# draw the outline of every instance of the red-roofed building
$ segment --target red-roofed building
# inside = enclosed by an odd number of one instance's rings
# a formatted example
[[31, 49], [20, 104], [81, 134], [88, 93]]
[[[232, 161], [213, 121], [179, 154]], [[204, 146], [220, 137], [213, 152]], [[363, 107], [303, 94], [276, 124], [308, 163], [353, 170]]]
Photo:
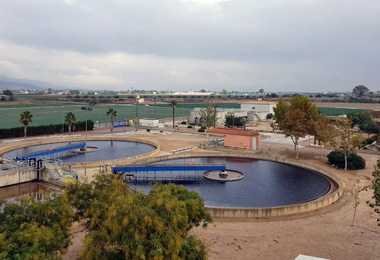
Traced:
[[255, 131], [251, 130], [234, 129], [228, 128], [214, 128], [206, 131], [209, 140], [209, 136], [219, 136], [224, 137], [224, 146], [249, 150], [259, 150], [259, 133]]

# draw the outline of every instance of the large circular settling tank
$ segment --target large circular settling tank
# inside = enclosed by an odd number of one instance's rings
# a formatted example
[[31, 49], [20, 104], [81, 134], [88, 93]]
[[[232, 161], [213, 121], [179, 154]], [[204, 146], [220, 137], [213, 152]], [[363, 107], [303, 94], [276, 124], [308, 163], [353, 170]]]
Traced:
[[[69, 163], [86, 162], [84, 161], [90, 162], [107, 160], [111, 160], [135, 156], [147, 153], [155, 149], [153, 146], [147, 144], [135, 142], [125, 141], [87, 141], [87, 147], [96, 147], [99, 149], [97, 151], [84, 153], [68, 152], [64, 152], [55, 154], [50, 156], [56, 158], [61, 159], [65, 163]], [[14, 150], [4, 154], [4, 158], [9, 159], [14, 159], [15, 157], [36, 152], [41, 150], [54, 149], [65, 146], [69, 144], [68, 142], [63, 142], [59, 143], [54, 143], [34, 146], [26, 147]]]
[[[145, 173], [138, 172], [129, 174], [125, 179], [134, 187], [147, 191], [151, 188], [151, 184], [141, 181], [137, 181], [132, 177], [135, 175], [151, 174], [161, 178], [165, 176], [173, 179], [177, 176], [189, 175], [194, 174], [193, 181], [187, 182], [178, 181], [177, 183], [182, 184], [190, 190], [198, 192], [205, 200], [206, 206], [230, 207], [272, 207], [296, 204], [314, 200], [326, 194], [330, 189], [330, 182], [324, 175], [302, 168], [290, 165], [270, 161], [247, 159], [219, 158], [190, 158], [194, 163], [199, 165], [212, 164], [216, 165], [225, 164], [227, 168], [238, 171], [244, 174], [244, 178], [238, 181], [224, 182], [223, 183], [203, 178], [203, 171], [195, 173], [173, 172], [167, 172]], [[173, 164], [184, 165], [188, 163], [189, 158], [185, 159], [180, 159], [164, 161], [156, 164]]]

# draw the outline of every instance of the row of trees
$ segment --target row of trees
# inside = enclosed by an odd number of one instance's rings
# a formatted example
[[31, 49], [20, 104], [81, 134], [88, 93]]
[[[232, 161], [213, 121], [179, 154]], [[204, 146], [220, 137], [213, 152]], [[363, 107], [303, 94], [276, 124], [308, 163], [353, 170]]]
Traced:
[[[68, 126], [67, 124], [61, 125], [63, 124], [48, 124], [50, 125], [28, 126], [28, 136], [32, 136], [45, 135], [60, 133], [69, 131]], [[0, 129], [0, 139], [5, 138], [14, 138], [23, 137], [25, 134], [24, 127], [16, 127], [12, 128]], [[86, 121], [80, 121], [75, 123], [75, 130], [78, 131], [84, 131], [86, 128]], [[89, 130], [93, 130], [94, 126], [94, 122], [91, 120], [87, 120], [87, 129]]]
[[212, 219], [204, 205], [204, 201], [198, 193], [173, 184], [165, 185], [155, 185], [148, 194], [131, 189], [124, 183], [116, 179], [115, 175], [97, 175], [93, 182], [80, 184], [70, 184], [64, 194], [56, 194], [51, 197], [46, 194], [45, 201], [35, 201], [30, 198], [23, 198], [20, 203], [0, 202], [0, 259], [60, 259], [70, 244], [69, 226], [75, 221], [83, 224], [86, 230], [84, 246], [81, 252], [80, 259], [195, 259], [200, 260], [208, 258], [206, 248], [202, 241], [188, 233], [195, 226], [203, 225], [205, 228]]
[[342, 152], [344, 156], [345, 166], [345, 170], [347, 170], [347, 158], [363, 141], [359, 135], [352, 136], [350, 130], [352, 122], [349, 118], [341, 118], [334, 121], [329, 120], [326, 116], [319, 114], [315, 105], [305, 96], [296, 96], [291, 99], [289, 105], [281, 97], [274, 109], [274, 113], [272, 127], [273, 129], [282, 131], [286, 137], [290, 137], [294, 144], [294, 149], [296, 153], [296, 158], [298, 158], [298, 153], [299, 139], [308, 136], [314, 136], [316, 140], [323, 143], [325, 148], [326, 146], [330, 146]]
[[352, 122], [351, 127], [357, 126], [360, 130], [365, 132], [369, 134], [379, 134], [380, 132], [380, 127], [374, 122], [373, 117], [375, 116], [379, 116], [379, 112], [374, 111], [370, 112], [369, 111], [365, 111], [363, 112], [355, 113], [351, 113], [347, 114], [347, 116]]
[[[33, 116], [31, 112], [29, 111], [25, 111], [20, 114], [20, 121], [24, 126], [24, 136], [26, 139], [27, 135], [27, 128], [29, 124], [33, 122]], [[68, 125], [69, 132], [71, 135], [72, 127], [76, 122], [77, 123], [75, 114], [73, 112], [69, 112], [65, 115], [64, 119], [64, 123]], [[111, 133], [113, 130], [113, 121], [117, 114], [117, 111], [112, 108], [108, 108], [110, 109], [106, 112], [106, 115], [111, 117]]]
[[[32, 117], [33, 119], [33, 116], [30, 111], [25, 111], [20, 114], [20, 121], [24, 126], [24, 138], [28, 137], [27, 136], [27, 128], [29, 124], [33, 122]], [[70, 112], [68, 112], [65, 117], [64, 119], [65, 125], [66, 123], [69, 127], [69, 133], [71, 133], [72, 127], [76, 122], [76, 118], [74, 113]]]

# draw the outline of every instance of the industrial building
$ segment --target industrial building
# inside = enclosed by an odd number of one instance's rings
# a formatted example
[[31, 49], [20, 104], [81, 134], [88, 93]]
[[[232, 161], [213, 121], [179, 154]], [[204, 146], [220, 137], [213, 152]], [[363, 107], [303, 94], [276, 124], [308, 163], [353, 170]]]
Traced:
[[[254, 101], [244, 102], [240, 104], [241, 109], [235, 109], [227, 108], [229, 109], [221, 108], [217, 108], [217, 125], [224, 125], [225, 115], [234, 115], [238, 117], [245, 117], [247, 121], [254, 121], [258, 120], [259, 121], [264, 120], [268, 118], [268, 114], [273, 114], [273, 109], [277, 104], [274, 102]], [[194, 108], [190, 114], [189, 122], [197, 124], [202, 122], [201, 112], [202, 108]]]
[[225, 147], [235, 148], [249, 150], [259, 150], [259, 133], [255, 131], [251, 130], [236, 129], [224, 128], [213, 128], [206, 131], [207, 135], [208, 143], [210, 143], [210, 136], [220, 137], [224, 137], [223, 143]]

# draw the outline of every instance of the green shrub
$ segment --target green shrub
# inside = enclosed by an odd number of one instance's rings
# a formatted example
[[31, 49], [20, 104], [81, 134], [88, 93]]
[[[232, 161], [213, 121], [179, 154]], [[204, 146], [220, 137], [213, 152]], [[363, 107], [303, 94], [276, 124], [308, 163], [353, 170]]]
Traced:
[[[360, 156], [355, 153], [350, 153], [347, 158], [347, 169], [350, 170], [355, 170], [364, 169], [366, 164], [364, 159]], [[328, 159], [329, 163], [341, 169], [345, 169], [345, 163], [344, 154], [341, 152], [337, 151], [333, 151], [328, 154]]]
[[366, 164], [364, 159], [360, 156], [355, 153], [351, 153], [348, 157], [347, 159], [348, 161], [348, 168], [354, 170], [364, 169]]
[[186, 127], [188, 128], [192, 128], [194, 127], [190, 125], [188, 126]]
[[[50, 125], [32, 126], [28, 126], [27, 129], [27, 136], [33, 136], [51, 134], [62, 133], [62, 127], [64, 127], [64, 132], [68, 132], [68, 125], [56, 124], [55, 125], [51, 124]], [[19, 127], [8, 129], [0, 129], [0, 137], [1, 139], [8, 138], [23, 137], [24, 135], [24, 127], [22, 126], [23, 127]], [[85, 131], [86, 127], [86, 123], [85, 121], [81, 121], [74, 124], [74, 127], [75, 131]], [[87, 130], [93, 130], [94, 124], [95, 123], [91, 120], [87, 120]]]
[[205, 129], [204, 128], [200, 128], [199, 130], [198, 128], [198, 132], [205, 132]]
[[339, 168], [344, 168], [345, 163], [344, 154], [341, 152], [335, 151], [331, 151], [327, 156], [328, 160], [330, 164], [334, 165]]

